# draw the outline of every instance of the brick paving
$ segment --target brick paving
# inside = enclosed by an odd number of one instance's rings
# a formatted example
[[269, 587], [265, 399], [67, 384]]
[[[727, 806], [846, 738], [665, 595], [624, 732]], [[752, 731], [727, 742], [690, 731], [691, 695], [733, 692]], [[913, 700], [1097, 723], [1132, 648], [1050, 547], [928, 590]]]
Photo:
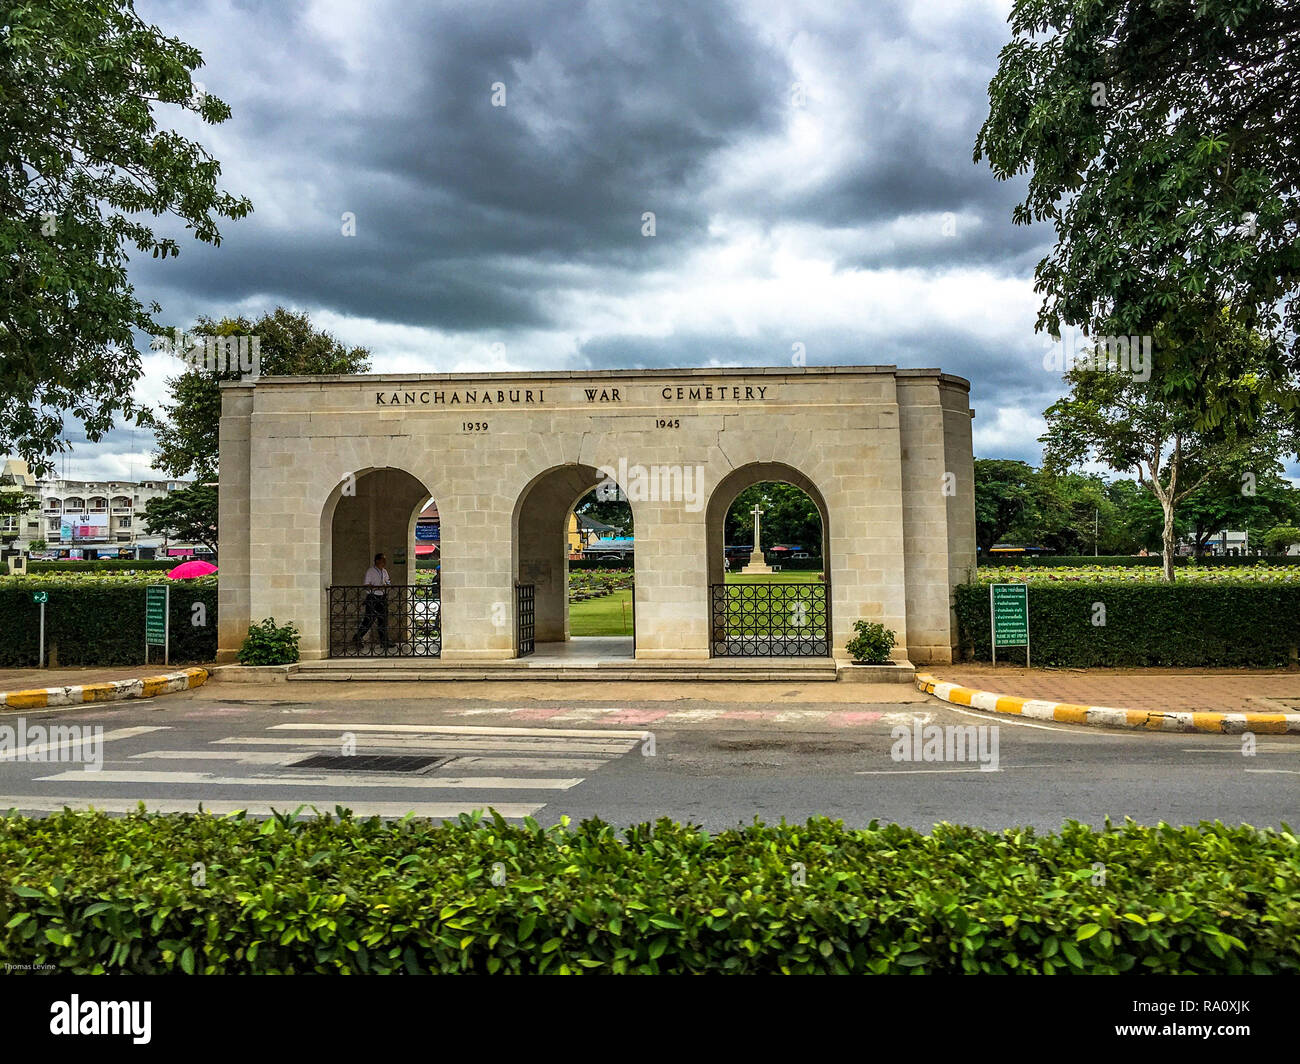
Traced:
[[918, 672], [926, 672], [942, 681], [1006, 695], [1063, 702], [1140, 710], [1220, 712], [1300, 712], [1300, 670], [1202, 669], [1026, 669], [1022, 667], [969, 663], [918, 668]]

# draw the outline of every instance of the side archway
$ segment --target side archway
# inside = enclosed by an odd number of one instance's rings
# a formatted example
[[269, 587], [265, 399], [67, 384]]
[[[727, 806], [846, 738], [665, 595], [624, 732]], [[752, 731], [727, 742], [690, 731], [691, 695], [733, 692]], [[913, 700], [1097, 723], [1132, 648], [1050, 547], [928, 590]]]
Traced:
[[[416, 567], [415, 530], [418, 517], [434, 496], [418, 477], [398, 467], [379, 467], [353, 473], [331, 491], [321, 513], [322, 621], [322, 650], [330, 657], [367, 656], [437, 656], [441, 649], [440, 573], [421, 574]], [[385, 555], [389, 589], [377, 594], [364, 586], [365, 577], [377, 554]]]

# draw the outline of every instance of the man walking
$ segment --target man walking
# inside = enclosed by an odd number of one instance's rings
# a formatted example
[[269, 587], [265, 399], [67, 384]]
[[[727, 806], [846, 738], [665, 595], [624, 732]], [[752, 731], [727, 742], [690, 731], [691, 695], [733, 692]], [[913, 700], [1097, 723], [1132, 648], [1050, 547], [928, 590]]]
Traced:
[[362, 650], [364, 637], [373, 625], [377, 627], [381, 645], [385, 654], [389, 651], [387, 590], [391, 583], [385, 555], [381, 553], [375, 555], [373, 565], [366, 572], [364, 582], [366, 587], [364, 613], [362, 621], [354, 637], [354, 644], [359, 654]]

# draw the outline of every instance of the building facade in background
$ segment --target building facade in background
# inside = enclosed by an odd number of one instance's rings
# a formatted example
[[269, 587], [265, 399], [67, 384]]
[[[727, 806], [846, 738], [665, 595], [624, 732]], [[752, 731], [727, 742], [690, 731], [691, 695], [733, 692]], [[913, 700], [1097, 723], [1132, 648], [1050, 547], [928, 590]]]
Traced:
[[0, 491], [22, 491], [31, 501], [25, 514], [0, 520], [0, 541], [6, 549], [30, 552], [34, 543], [45, 547], [35, 552], [60, 557], [109, 558], [118, 557], [148, 557], [202, 553], [194, 544], [172, 541], [145, 533], [144, 507], [149, 501], [190, 485], [186, 480], [106, 481], [75, 479], [35, 479], [22, 459], [5, 459], [0, 477]]

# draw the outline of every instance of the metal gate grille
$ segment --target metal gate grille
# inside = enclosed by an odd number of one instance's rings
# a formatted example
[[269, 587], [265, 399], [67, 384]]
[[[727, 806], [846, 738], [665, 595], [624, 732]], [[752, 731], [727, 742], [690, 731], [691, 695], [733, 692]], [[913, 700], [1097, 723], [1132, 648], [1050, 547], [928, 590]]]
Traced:
[[440, 604], [439, 585], [431, 584], [388, 586], [383, 595], [371, 595], [375, 588], [368, 586], [332, 586], [327, 589], [329, 600], [329, 653], [331, 658], [352, 657], [438, 657], [441, 649]]
[[824, 583], [726, 583], [710, 585], [711, 603], [711, 654], [715, 657], [830, 657], [830, 622], [828, 585]]
[[535, 648], [535, 584], [516, 584], [517, 651], [517, 655], [521, 657], [534, 653]]

